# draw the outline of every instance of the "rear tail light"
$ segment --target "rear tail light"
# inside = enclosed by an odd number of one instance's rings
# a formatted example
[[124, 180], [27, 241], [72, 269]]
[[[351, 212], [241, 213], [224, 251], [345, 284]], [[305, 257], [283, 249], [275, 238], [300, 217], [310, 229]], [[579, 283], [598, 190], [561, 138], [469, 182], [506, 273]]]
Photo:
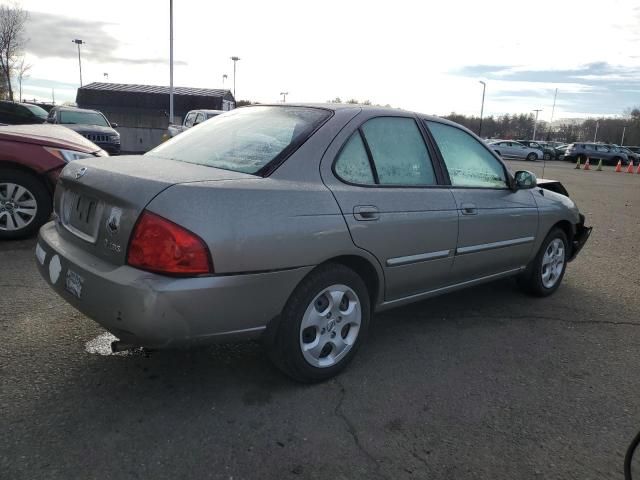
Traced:
[[213, 267], [208, 248], [202, 239], [188, 230], [162, 217], [147, 211], [143, 211], [134, 229], [128, 250], [127, 263], [132, 266], [140, 269], [169, 275], [188, 276], [213, 273]]

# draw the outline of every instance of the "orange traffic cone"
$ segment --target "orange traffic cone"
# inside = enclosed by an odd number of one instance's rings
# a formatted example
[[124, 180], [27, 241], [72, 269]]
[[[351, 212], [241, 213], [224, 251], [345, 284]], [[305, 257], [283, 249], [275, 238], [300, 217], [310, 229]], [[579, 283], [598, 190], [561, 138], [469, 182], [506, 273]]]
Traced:
[[619, 160], [616, 166], [615, 171], [616, 172], [620, 172], [622, 171], [622, 167], [621, 160]]
[[626, 173], [634, 173], [633, 162], [631, 161], [629, 161], [628, 168], [627, 166]]
[[585, 162], [583, 170], [590, 170], [590, 160], [587, 156], [586, 162]]

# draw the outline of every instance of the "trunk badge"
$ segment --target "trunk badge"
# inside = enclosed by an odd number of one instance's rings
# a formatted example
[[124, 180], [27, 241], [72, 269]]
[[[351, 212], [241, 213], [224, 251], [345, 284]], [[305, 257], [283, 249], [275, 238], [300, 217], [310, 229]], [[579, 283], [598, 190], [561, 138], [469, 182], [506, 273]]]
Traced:
[[106, 225], [108, 231], [112, 236], [118, 233], [120, 226], [120, 221], [122, 213], [121, 208], [113, 207], [108, 218]]
[[87, 167], [83, 167], [76, 171], [75, 176], [76, 179], [79, 179], [85, 175], [88, 169]]

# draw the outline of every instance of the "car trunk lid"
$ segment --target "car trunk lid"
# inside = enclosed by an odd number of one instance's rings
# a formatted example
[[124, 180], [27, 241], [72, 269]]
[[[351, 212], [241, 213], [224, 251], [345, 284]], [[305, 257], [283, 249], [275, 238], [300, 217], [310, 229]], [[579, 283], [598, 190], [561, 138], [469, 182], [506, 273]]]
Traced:
[[129, 239], [140, 214], [153, 198], [170, 186], [181, 183], [257, 178], [252, 175], [148, 156], [131, 156], [81, 160], [70, 163], [63, 171], [56, 189], [54, 202], [59, 231], [64, 238], [97, 256], [116, 265], [126, 264], [126, 252]]

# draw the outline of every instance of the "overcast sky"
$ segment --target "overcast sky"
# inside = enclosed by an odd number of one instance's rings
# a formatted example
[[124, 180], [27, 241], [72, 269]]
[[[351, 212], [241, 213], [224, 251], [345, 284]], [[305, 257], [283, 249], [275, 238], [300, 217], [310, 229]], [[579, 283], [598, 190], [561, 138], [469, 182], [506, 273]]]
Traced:
[[[354, 98], [434, 114], [460, 113], [479, 114], [483, 79], [487, 82], [486, 114], [519, 113], [541, 108], [540, 119], [550, 119], [554, 89], [559, 88], [555, 118], [621, 114], [629, 107], [640, 105], [640, 4], [639, 0], [577, 1], [571, 0], [503, 1], [499, 0], [430, 2], [397, 0], [374, 1], [235, 0], [224, 2], [197, 0], [174, 0], [174, 85], [191, 87], [222, 88], [222, 74], [230, 75], [224, 86], [232, 86], [232, 54], [241, 57], [237, 72], [237, 98], [265, 102], [279, 101], [281, 91], [289, 91], [287, 101], [304, 102]], [[83, 82], [103, 81], [107, 71], [110, 82], [169, 85], [169, 0], [21, 0], [22, 7], [30, 12], [26, 61], [34, 65], [29, 79], [24, 82], [24, 97], [50, 99], [53, 87], [57, 103], [74, 99], [79, 80], [75, 38], [83, 38]]]

